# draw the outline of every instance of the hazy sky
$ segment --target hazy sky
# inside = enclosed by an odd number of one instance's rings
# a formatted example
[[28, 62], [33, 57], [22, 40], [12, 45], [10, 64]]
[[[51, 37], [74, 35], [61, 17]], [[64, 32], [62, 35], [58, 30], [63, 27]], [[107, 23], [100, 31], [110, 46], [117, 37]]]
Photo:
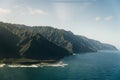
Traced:
[[52, 26], [57, 28], [69, 30], [75, 33], [76, 34], [83, 35], [88, 37], [94, 39], [104, 42], [110, 43], [115, 45], [120, 48], [120, 0], [0, 0], [0, 21], [6, 22], [10, 22], [15, 23], [28, 25], [33, 26], [31, 25], [44, 26]]

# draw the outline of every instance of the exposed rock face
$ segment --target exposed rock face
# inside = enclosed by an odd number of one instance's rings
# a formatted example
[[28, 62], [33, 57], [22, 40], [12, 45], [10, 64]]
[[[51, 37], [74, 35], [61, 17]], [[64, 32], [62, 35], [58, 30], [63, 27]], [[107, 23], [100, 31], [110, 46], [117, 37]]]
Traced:
[[27, 58], [41, 60], [57, 60], [69, 55], [70, 55], [73, 53], [89, 52], [93, 52], [99, 50], [117, 50], [116, 47], [113, 46], [108, 44], [104, 44], [100, 42], [95, 40], [89, 39], [83, 36], [79, 36], [74, 34], [70, 31], [67, 31], [50, 27], [31, 27], [23, 25], [12, 24], [0, 22], [0, 58]]
[[31, 31], [40, 33], [40, 34], [46, 38], [51, 42], [55, 43], [55, 44], [60, 46], [66, 49], [70, 52], [78, 53], [83, 52], [91, 52], [99, 50], [117, 50], [117, 48], [111, 45], [102, 43], [98, 41], [86, 38], [86, 37], [73, 34], [71, 31], [67, 31], [60, 29], [58, 29], [50, 27], [42, 27], [38, 26], [40, 27], [33, 27], [32, 26]]
[[60, 59], [66, 56], [70, 55], [72, 54], [65, 49], [49, 41], [38, 33], [35, 33], [30, 31], [25, 27], [21, 27], [18, 25], [9, 24], [5, 23], [0, 23], [0, 58], [19, 58], [23, 57], [27, 58], [43, 60], [46, 59], [46, 60], [49, 59], [56, 59], [54, 60]]

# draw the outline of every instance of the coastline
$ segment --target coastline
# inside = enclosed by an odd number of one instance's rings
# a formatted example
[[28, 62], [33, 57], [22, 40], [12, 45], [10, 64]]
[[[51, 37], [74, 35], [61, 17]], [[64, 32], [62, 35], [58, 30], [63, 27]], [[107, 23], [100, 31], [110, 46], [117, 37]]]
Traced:
[[46, 62], [42, 62], [35, 64], [24, 64], [14, 63], [10, 64], [0, 63], [0, 68], [6, 67], [15, 68], [36, 68], [48, 66], [55, 67], [64, 67], [68, 65], [69, 64], [65, 64], [65, 63], [61, 61], [56, 61], [58, 62], [52, 62], [50, 63]]

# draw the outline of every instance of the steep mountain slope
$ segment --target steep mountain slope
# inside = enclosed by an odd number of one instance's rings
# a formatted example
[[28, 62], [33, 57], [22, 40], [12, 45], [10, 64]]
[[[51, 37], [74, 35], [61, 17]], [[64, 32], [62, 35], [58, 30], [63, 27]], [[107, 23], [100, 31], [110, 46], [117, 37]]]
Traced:
[[71, 55], [71, 53], [70, 53], [65, 49], [59, 46], [58, 46], [51, 42], [46, 39], [38, 33], [34, 33], [30, 31], [26, 28], [29, 28], [24, 26], [23, 27], [19, 25], [4, 23], [1, 22], [0, 25], [0, 58], [23, 58], [23, 57], [25, 58], [41, 60], [57, 60], [69, 55]]
[[57, 60], [69, 55], [73, 54], [74, 53], [91, 52], [92, 52], [100, 50], [117, 50], [116, 47], [112, 46], [112, 45], [102, 43], [98, 41], [86, 38], [86, 37], [73, 34], [71, 31], [67, 31], [60, 29], [58, 29], [50, 27], [31, 27], [23, 25], [13, 24], [0, 22], [0, 59], [3, 58], [24, 58], [40, 60]]
[[17, 55], [17, 53], [19, 49], [19, 47], [15, 44], [17, 44], [19, 39], [17, 35], [16, 37], [16, 35], [12, 33], [8, 30], [0, 26], [0, 57], [17, 57], [20, 55]]
[[38, 26], [40, 27], [33, 27], [32, 26], [31, 31], [40, 33], [42, 35], [50, 41], [66, 49], [70, 52], [78, 53], [83, 52], [91, 52], [99, 50], [117, 50], [116, 47], [115, 47], [111, 45], [105, 44], [95, 40], [89, 39], [83, 36], [74, 35], [71, 31], [67, 31], [60, 29], [58, 29], [50, 27], [42, 27]]

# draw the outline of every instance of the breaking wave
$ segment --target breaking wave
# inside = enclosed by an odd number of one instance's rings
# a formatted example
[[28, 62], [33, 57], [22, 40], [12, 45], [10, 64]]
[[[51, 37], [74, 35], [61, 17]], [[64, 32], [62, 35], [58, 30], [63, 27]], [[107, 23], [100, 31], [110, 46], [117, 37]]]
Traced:
[[66, 64], [61, 61], [57, 63], [43, 63], [37, 64], [27, 65], [13, 64], [7, 65], [9, 64], [0, 64], [0, 69], [1, 67], [5, 67], [18, 68], [27, 68], [25, 67], [31, 68], [35, 68], [48, 66], [55, 67], [64, 67], [68, 65], [69, 64]]

